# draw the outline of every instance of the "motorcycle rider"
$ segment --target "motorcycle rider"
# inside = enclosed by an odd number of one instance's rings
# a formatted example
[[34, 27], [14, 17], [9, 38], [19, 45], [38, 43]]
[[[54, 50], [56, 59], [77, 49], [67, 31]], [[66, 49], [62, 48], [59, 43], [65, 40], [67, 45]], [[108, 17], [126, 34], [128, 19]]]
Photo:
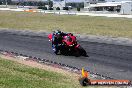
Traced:
[[[76, 56], [81, 55], [89, 57], [88, 56], [86, 52], [83, 48], [82, 49], [78, 43], [77, 45], [76, 37], [71, 33], [64, 33], [58, 30], [57, 30], [55, 31], [51, 34], [48, 35], [48, 38], [51, 40], [52, 44], [52, 48], [55, 54], [59, 54], [58, 53], [60, 50], [60, 54], [64, 54], [67, 55], [67, 53], [73, 49], [73, 52], [75, 48], [75, 54], [76, 54], [78, 55]], [[77, 50], [77, 54], [76, 52]]]
[[54, 52], [58, 52], [58, 48], [62, 43], [63, 36], [67, 35], [67, 34], [60, 31], [61, 30], [57, 30], [53, 32], [52, 41], [52, 47], [54, 51]]

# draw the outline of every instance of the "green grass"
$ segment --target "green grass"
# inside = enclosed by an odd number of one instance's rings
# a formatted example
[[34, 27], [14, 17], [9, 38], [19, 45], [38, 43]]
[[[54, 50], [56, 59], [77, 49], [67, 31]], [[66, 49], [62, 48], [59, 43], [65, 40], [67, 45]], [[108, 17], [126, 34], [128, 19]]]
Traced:
[[3, 59], [0, 58], [0, 88], [77, 88], [82, 87], [79, 84], [77, 80], [73, 81], [72, 80], [68, 75], [67, 77], [61, 74], [54, 72], [52, 72], [48, 71], [35, 68], [32, 68], [21, 64], [15, 63], [17, 62], [10, 61]]
[[[0, 88], [83, 88], [79, 83], [78, 78], [77, 79], [75, 78], [71, 78], [71, 76], [66, 75], [56, 72], [44, 70], [36, 68], [31, 67], [21, 64], [17, 63], [17, 62], [4, 59], [0, 58]], [[112, 86], [89, 86], [87, 87], [84, 88], [119, 88], [120, 87]], [[123, 88], [125, 88], [124, 86]]]
[[100, 17], [82, 16], [64, 15], [57, 15], [49, 14], [37, 13], [19, 12], [18, 12], [0, 11], [0, 28], [11, 28], [21, 30], [28, 29], [37, 31], [41, 30], [46, 31], [51, 31], [58, 28], [66, 32], [71, 32], [79, 34], [84, 34], [89, 35], [87, 34], [96, 35], [110, 36], [115, 37], [127, 37], [132, 38], [132, 19], [122, 18], [112, 18]]

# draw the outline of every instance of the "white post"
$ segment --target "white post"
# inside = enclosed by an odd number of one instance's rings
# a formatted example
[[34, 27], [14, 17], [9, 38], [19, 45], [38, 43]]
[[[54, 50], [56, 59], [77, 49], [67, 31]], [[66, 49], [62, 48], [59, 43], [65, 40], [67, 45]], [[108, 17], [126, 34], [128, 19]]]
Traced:
[[6, 9], [7, 7], [7, 3], [8, 5], [7, 0], [4, 0], [6, 1]]
[[132, 14], [132, 0], [131, 1], [131, 16]]
[[66, 0], [65, 1], [65, 8], [66, 6]]

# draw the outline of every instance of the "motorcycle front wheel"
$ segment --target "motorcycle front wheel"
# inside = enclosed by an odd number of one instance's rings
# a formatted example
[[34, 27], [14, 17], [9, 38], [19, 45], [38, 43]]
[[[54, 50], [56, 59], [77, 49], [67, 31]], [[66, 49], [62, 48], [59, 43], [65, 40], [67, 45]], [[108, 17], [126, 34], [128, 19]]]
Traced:
[[77, 52], [80, 56], [84, 56], [88, 57], [88, 56], [85, 50], [84, 50], [80, 45], [77, 50]]

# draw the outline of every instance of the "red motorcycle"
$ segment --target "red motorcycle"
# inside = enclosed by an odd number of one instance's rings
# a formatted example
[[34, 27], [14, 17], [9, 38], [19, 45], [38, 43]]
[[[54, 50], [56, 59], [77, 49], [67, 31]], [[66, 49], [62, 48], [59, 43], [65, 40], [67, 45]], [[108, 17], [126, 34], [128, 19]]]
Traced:
[[[58, 54], [59, 53], [65, 55], [69, 55], [82, 56], [80, 55], [84, 56], [88, 56], [86, 52], [80, 45], [81, 44], [78, 44], [75, 36], [72, 35], [74, 34], [68, 33], [67, 35], [63, 36], [62, 41], [62, 42], [57, 48], [57, 52], [54, 53]], [[48, 35], [49, 41], [52, 41], [52, 34], [50, 34]]]

